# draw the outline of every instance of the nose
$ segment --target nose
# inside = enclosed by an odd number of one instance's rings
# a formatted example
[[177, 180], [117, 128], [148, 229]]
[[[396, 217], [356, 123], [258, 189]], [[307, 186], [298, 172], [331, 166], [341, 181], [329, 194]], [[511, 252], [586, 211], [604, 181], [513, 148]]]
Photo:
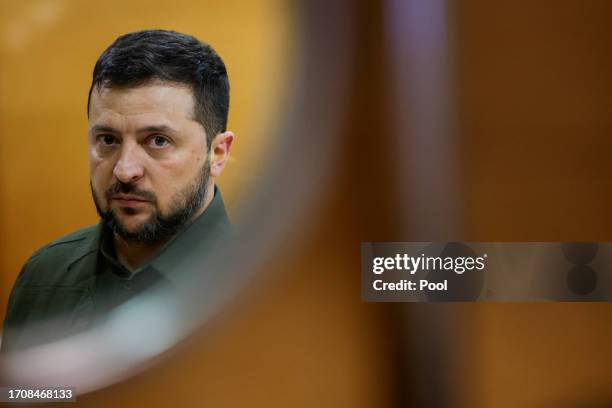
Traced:
[[122, 147], [121, 154], [115, 165], [113, 172], [114, 176], [120, 181], [124, 183], [128, 183], [137, 181], [144, 176], [144, 167], [138, 150], [138, 146], [135, 144], [124, 143]]

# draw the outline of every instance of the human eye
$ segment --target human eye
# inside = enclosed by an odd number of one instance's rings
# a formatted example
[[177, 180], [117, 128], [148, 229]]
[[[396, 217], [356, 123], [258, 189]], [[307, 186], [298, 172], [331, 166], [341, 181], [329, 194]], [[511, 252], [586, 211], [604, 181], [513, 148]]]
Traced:
[[170, 143], [169, 139], [162, 135], [153, 135], [148, 138], [146, 142], [148, 146], [149, 146], [156, 149], [160, 149], [168, 146]]
[[96, 137], [96, 138], [99, 144], [103, 146], [104, 147], [111, 147], [117, 144], [118, 142], [117, 138], [114, 135], [110, 134], [101, 134]]

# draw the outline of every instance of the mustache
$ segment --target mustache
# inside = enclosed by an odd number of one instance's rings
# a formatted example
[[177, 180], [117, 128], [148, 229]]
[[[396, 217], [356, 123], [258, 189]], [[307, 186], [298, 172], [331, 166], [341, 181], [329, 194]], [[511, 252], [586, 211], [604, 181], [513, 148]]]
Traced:
[[137, 196], [143, 199], [151, 202], [156, 203], [156, 197], [154, 193], [150, 191], [138, 189], [134, 184], [130, 183], [117, 182], [111, 186], [106, 190], [105, 195], [107, 201], [110, 201], [113, 196], [120, 193], [125, 194], [129, 194]]

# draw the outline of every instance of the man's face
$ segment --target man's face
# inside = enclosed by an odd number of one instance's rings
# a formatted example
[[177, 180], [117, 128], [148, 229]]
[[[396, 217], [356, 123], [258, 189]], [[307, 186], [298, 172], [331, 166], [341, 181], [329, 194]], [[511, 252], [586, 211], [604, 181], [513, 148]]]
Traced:
[[91, 186], [95, 204], [102, 218], [126, 241], [147, 244], [158, 242], [175, 234], [189, 221], [201, 212], [207, 191], [210, 185], [205, 132], [201, 124], [194, 120], [194, 99], [192, 91], [188, 86], [166, 82], [154, 82], [133, 88], [102, 88], [92, 90], [89, 118], [89, 155]]

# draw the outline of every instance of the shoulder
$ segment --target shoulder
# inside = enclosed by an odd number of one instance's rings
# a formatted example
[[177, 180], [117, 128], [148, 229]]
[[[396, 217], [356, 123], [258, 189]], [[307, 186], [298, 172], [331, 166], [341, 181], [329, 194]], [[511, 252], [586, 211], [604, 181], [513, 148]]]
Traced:
[[24, 265], [15, 284], [16, 287], [20, 286], [56, 284], [59, 278], [66, 278], [65, 272], [69, 270], [72, 265], [81, 259], [91, 254], [96, 252], [100, 225], [92, 225], [61, 237], [43, 246], [34, 252]]

